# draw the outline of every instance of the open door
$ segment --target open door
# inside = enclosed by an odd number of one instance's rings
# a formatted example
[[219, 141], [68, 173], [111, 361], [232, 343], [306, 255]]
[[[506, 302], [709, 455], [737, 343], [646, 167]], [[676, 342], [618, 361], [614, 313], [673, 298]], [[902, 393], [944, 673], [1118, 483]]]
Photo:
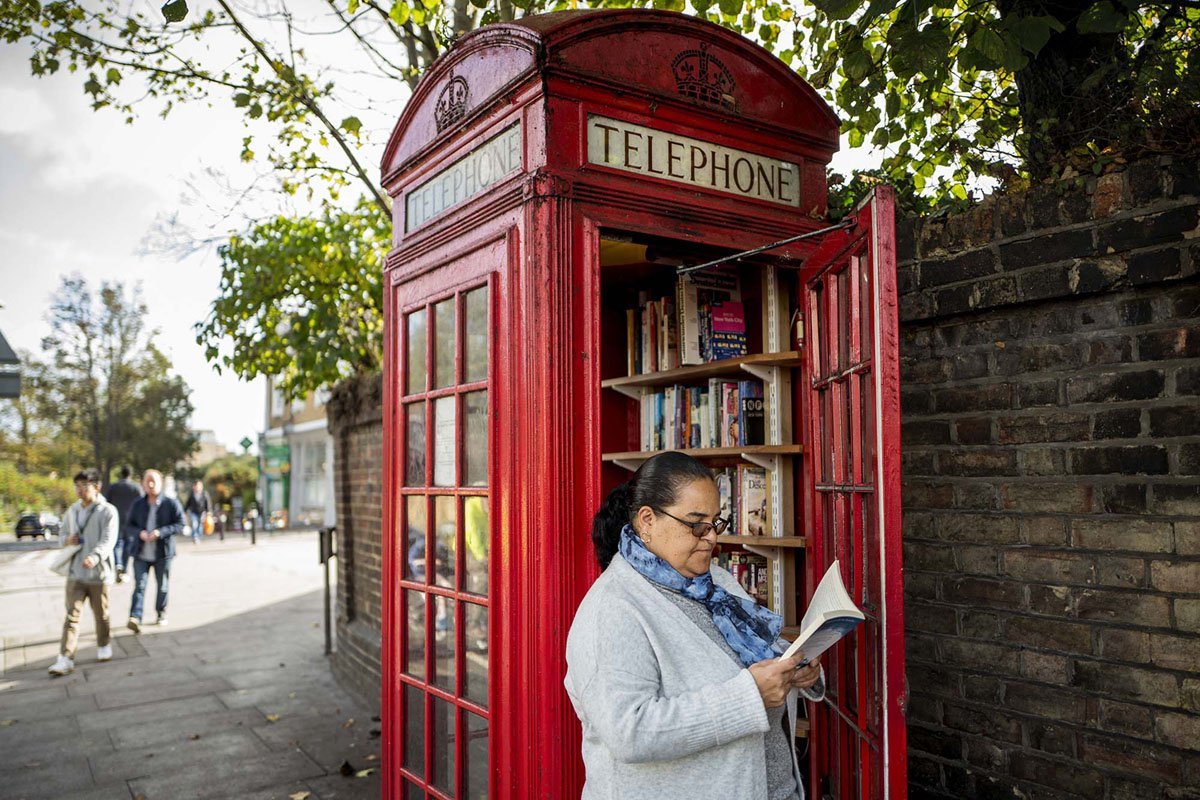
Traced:
[[805, 523], [812, 536], [809, 589], [835, 559], [839, 561], [844, 584], [866, 616], [866, 623], [824, 656], [828, 692], [813, 721], [812, 773], [815, 779], [813, 797], [840, 800], [906, 797], [905, 671], [900, 496], [900, 425], [897, 298], [894, 235], [894, 191], [880, 186], [852, 213], [849, 226], [826, 235], [801, 270], [799, 306], [806, 315], [802, 389], [805, 413]]

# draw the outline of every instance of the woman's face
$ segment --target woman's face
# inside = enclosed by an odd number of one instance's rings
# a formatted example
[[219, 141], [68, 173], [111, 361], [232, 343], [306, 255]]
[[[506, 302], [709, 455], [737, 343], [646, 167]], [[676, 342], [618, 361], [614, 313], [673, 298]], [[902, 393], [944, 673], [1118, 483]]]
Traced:
[[718, 516], [720, 509], [718, 492], [712, 480], [698, 479], [685, 485], [678, 491], [675, 504], [661, 508], [666, 514], [657, 513], [648, 506], [643, 506], [637, 513], [638, 531], [649, 550], [669, 564], [684, 577], [693, 578], [708, 572], [717, 536], [712, 529], [702, 538], [696, 538], [688, 526], [672, 517], [689, 522], [711, 522]]

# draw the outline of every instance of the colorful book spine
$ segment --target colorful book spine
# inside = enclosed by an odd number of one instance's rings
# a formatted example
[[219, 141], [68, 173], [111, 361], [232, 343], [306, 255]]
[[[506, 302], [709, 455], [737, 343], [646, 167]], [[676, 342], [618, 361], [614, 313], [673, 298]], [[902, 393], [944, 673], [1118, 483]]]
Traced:
[[761, 445], [765, 443], [765, 414], [762, 382], [749, 380], [738, 382], [738, 392], [739, 414], [740, 420], [738, 445], [743, 446]]
[[738, 533], [742, 535], [755, 536], [768, 535], [770, 530], [768, 499], [769, 495], [766, 470], [759, 467], [743, 466], [738, 468], [739, 508]]

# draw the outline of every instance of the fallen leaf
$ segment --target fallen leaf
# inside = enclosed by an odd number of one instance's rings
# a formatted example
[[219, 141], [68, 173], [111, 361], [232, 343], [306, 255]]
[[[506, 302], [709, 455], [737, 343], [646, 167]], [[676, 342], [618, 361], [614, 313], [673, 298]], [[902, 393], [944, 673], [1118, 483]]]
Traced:
[[301, 791], [289, 795], [289, 800], [306, 800], [311, 796], [311, 792], [307, 791]]
[[23, 765], [24, 768], [33, 769], [41, 766], [43, 762], [32, 761], [34, 762], [29, 762]]
[[153, 753], [148, 753], [144, 755], [144, 758], [148, 759], [153, 758], [155, 754]]
[[381, 735], [381, 729], [371, 729], [369, 732], [370, 737], [375, 738], [379, 738]]
[[380, 722], [381, 720], [381, 716], [377, 715], [372, 715], [371, 720], [375, 722]]
[[320, 623], [312, 623], [312, 627], [314, 628], [318, 628], [320, 627]]
[[349, 761], [344, 760], [339, 769], [340, 774], [346, 777], [353, 775], [356, 771]]
[[0, 727], [7, 727], [11, 726], [15, 724], [20, 720], [17, 719], [7, 719], [3, 720], [0, 720]]
[[198, 734], [192, 734], [187, 737], [189, 741], [195, 741], [200, 739], [202, 735]]
[[275, 714], [266, 714], [265, 717], [268, 723], [275, 723], [280, 719], [279, 715]]
[[355, 773], [355, 778], [364, 778], [369, 776], [377, 770], [374, 768], [369, 768], [367, 769], [360, 770]]
[[342, 725], [342, 729], [347, 729], [355, 724], [355, 720], [352, 718], [346, 720]]
[[374, 754], [370, 754], [366, 756], [365, 755], [365, 760], [370, 761], [374, 761], [378, 760], [378, 755]]
[[135, 796], [134, 800], [147, 800], [146, 796], [143, 794], [139, 794]]
[[296, 692], [290, 692], [289, 695], [289, 699], [294, 699], [296, 696]]
[[284, 668], [286, 666], [284, 662], [280, 662], [279, 665], [280, 668]]

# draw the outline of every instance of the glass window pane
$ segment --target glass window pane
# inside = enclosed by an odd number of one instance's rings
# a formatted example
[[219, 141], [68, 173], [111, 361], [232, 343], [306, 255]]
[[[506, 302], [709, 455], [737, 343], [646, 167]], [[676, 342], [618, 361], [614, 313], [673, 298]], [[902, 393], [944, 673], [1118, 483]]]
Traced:
[[436, 569], [434, 581], [437, 585], [449, 588], [457, 588], [456, 579], [456, 541], [457, 523], [455, 515], [455, 498], [451, 496], [437, 496], [435, 500], [435, 545]]
[[406, 501], [407, 509], [407, 548], [404, 569], [404, 578], [424, 582], [426, 574], [426, 558], [427, 502], [424, 496], [409, 496]]
[[488, 417], [487, 391], [470, 392], [465, 395], [464, 456], [465, 486], [487, 486], [488, 448]]
[[463, 697], [481, 706], [487, 707], [489, 662], [488, 653], [488, 608], [472, 603], [464, 603], [465, 681]]
[[404, 694], [404, 732], [403, 765], [406, 770], [418, 776], [424, 776], [425, 748], [424, 730], [425, 694], [418, 688], [405, 683]]
[[464, 382], [487, 380], [488, 352], [488, 287], [482, 287], [465, 294], [465, 312], [466, 336], [464, 360]]
[[425, 800], [426, 796], [424, 790], [417, 785], [405, 780], [403, 788], [403, 796], [404, 800]]
[[407, 613], [407, 648], [404, 659], [405, 663], [404, 672], [418, 678], [424, 678], [425, 672], [425, 623], [426, 619], [425, 596], [422, 592], [412, 591], [405, 591], [404, 605]]
[[451, 693], [455, 693], [455, 655], [456, 629], [455, 600], [434, 595], [433, 600], [436, 612], [433, 674], [432, 679], [433, 684]]
[[425, 404], [421, 402], [406, 405], [407, 429], [407, 452], [405, 472], [405, 486], [425, 486], [426, 474]]
[[463, 797], [467, 800], [485, 800], [488, 796], [488, 721], [477, 715], [464, 711], [467, 742], [464, 754], [464, 788]]
[[435, 305], [435, 355], [434, 388], [445, 388], [455, 384], [455, 329], [454, 298], [452, 297]]
[[426, 320], [427, 312], [423, 309], [409, 314], [407, 321], [408, 329], [407, 388], [406, 393], [411, 394], [426, 391], [427, 363], [427, 329]]
[[449, 795], [454, 797], [454, 774], [455, 726], [455, 706], [437, 698], [432, 698], [433, 707], [432, 766], [431, 785]]
[[482, 595], [488, 594], [490, 532], [488, 505], [486, 497], [465, 497], [463, 513], [465, 577], [463, 590], [469, 592]]
[[453, 486], [455, 481], [456, 421], [455, 417], [456, 399], [453, 395], [436, 399], [434, 406], [435, 439], [434, 446], [434, 472], [433, 483], [437, 486]]

